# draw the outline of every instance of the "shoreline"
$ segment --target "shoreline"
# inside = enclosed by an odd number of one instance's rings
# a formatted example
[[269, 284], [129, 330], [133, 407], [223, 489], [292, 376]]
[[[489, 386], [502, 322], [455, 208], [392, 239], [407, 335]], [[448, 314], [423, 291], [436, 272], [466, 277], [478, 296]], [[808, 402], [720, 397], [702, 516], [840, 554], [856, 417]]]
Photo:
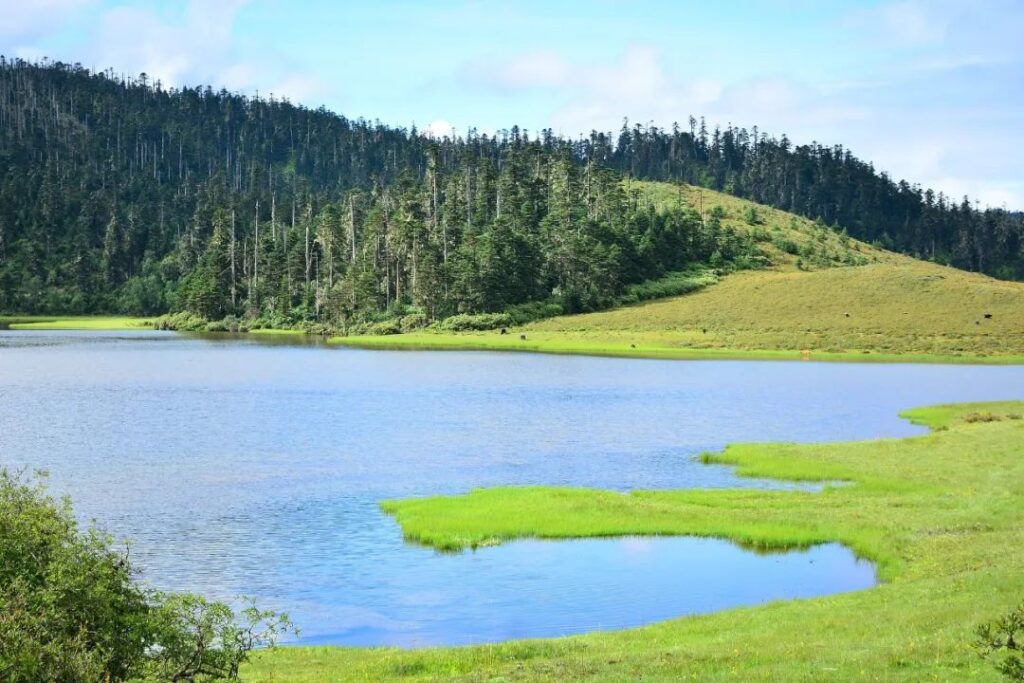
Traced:
[[[372, 350], [403, 351], [487, 351], [662, 360], [720, 360], [942, 364], [973, 365], [1024, 365], [1024, 355], [937, 354], [916, 352], [834, 351], [783, 349], [741, 349], [710, 347], [702, 348], [644, 344], [628, 344], [594, 335], [594, 339], [574, 339], [562, 333], [525, 331], [526, 339], [519, 339], [524, 330], [514, 329], [507, 335], [490, 332], [441, 333], [415, 332], [384, 336], [329, 336], [324, 338], [325, 345]], [[151, 318], [121, 316], [0, 316], [0, 330], [27, 331], [142, 331], [154, 329]], [[258, 336], [312, 336], [300, 330], [260, 328], [242, 334]]]
[[906, 420], [931, 428], [927, 435], [832, 443], [740, 443], [702, 457], [704, 463], [735, 466], [739, 475], [793, 481], [847, 482], [815, 491], [740, 489], [675, 489], [620, 492], [598, 489], [534, 486], [479, 488], [467, 493], [382, 501], [381, 508], [396, 519], [405, 539], [441, 550], [459, 550], [524, 538], [560, 539], [614, 537], [633, 534], [714, 537], [759, 548], [790, 548], [835, 541], [875, 564], [878, 584], [873, 588], [813, 598], [786, 600], [659, 621], [640, 627], [546, 639], [512, 640], [494, 644], [405, 650], [396, 647], [290, 646], [258, 654], [244, 672], [256, 683], [307, 683], [323, 680], [399, 680], [412, 672], [421, 680], [631, 680], [640, 676], [652, 680], [997, 680], [996, 674], [970, 649], [974, 626], [1014, 605], [1024, 587], [1020, 506], [1006, 503], [1019, 495], [1014, 483], [1023, 475], [1024, 400], [928, 406], [900, 412]]

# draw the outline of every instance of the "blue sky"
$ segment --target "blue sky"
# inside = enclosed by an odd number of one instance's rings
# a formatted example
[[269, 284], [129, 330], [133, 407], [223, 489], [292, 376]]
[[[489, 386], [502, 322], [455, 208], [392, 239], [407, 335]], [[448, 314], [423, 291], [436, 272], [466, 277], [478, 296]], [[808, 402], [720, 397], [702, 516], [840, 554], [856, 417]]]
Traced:
[[958, 197], [966, 193], [986, 205], [1024, 209], [1024, 8], [1022, 0], [889, 0], [875, 1], [750, 0], [726, 3], [644, 0], [497, 1], [493, 0], [379, 0], [374, 2], [255, 0], [132, 2], [113, 0], [0, 0], [0, 54], [30, 58], [48, 57], [131, 74], [144, 71], [168, 85], [201, 84], [286, 97], [294, 101], [398, 125], [462, 132], [469, 126], [488, 132], [516, 124], [530, 130], [549, 127], [564, 134], [618, 129], [624, 119], [666, 126], [702, 115], [712, 123], [752, 126], [802, 142], [841, 143], [888, 173]]

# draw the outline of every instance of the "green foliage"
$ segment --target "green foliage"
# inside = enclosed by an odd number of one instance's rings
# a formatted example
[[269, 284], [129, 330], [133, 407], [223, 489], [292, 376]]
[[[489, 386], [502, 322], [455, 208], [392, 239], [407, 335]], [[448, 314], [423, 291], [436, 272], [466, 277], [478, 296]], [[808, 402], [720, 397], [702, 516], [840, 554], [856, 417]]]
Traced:
[[462, 313], [494, 313], [543, 301], [570, 313], [606, 309], [632, 285], [655, 280], [695, 262], [732, 270], [765, 265], [756, 243], [767, 241], [761, 231], [735, 231], [775, 218], [768, 206], [705, 204], [678, 185], [666, 186], [658, 201], [622, 186], [621, 175], [698, 183], [821, 218], [813, 244], [800, 255], [807, 268], [856, 263], [845, 244], [838, 250], [829, 225], [844, 226], [849, 235], [963, 267], [1024, 278], [1024, 218], [998, 210], [980, 212], [876, 175], [873, 169], [847, 154], [815, 145], [795, 149], [761, 136], [757, 155], [747, 132], [729, 128], [714, 134], [640, 127], [575, 141], [544, 134], [531, 138], [515, 127], [498, 135], [434, 141], [416, 134], [291, 105], [198, 88], [164, 91], [143, 80], [115, 80], [72, 65], [2, 61], [0, 65], [0, 96], [15, 126], [0, 131], [0, 160], [9, 171], [0, 180], [0, 311], [67, 315], [116, 310], [142, 316], [181, 310], [212, 321], [232, 315], [284, 328], [312, 324], [345, 329], [413, 305], [431, 321]]
[[512, 325], [513, 319], [509, 313], [494, 313], [492, 314], [479, 314], [475, 315], [461, 314], [447, 318], [438, 323], [438, 328], [447, 331], [489, 330]]
[[565, 310], [561, 304], [556, 301], [549, 300], [545, 301], [530, 302], [509, 307], [507, 311], [514, 325], [522, 325], [534, 321], [557, 316], [564, 314]]
[[154, 329], [161, 330], [169, 330], [187, 332], [197, 332], [207, 330], [208, 322], [206, 319], [189, 312], [179, 312], [158, 317], [153, 322]]
[[995, 667], [1008, 681], [1024, 681], [1024, 602], [1017, 608], [994, 620], [980, 625], [976, 631], [975, 648], [982, 657], [991, 661]]
[[101, 681], [106, 674], [114, 680], [126, 680], [142, 657], [149, 638], [148, 616], [149, 610], [146, 595], [132, 580], [127, 557], [111, 549], [110, 539], [92, 528], [80, 533], [67, 501], [57, 503], [48, 498], [38, 483], [32, 484], [0, 468], [0, 679], [13, 683], [35, 683], [39, 681]]
[[154, 643], [143, 663], [144, 681], [193, 681], [197, 683], [234, 680], [238, 678], [239, 668], [253, 650], [274, 644], [280, 636], [292, 631], [292, 625], [286, 616], [274, 612], [260, 610], [251, 602], [238, 615], [225, 603], [213, 602], [194, 594], [179, 594], [162, 597], [150, 615]]
[[238, 668], [253, 649], [271, 645], [292, 627], [286, 616], [249, 606], [238, 615], [227, 605], [192, 595], [167, 595], [145, 590], [135, 582], [128, 553], [114, 549], [111, 538], [92, 527], [80, 530], [67, 500], [55, 502], [38, 482], [0, 469], [0, 680], [10, 683], [101, 681], [145, 681], [149, 683], [210, 683], [237, 679]]
[[669, 273], [658, 279], [627, 286], [625, 293], [617, 299], [617, 305], [626, 305], [648, 300], [688, 294], [718, 282], [718, 277], [713, 270], [701, 267], [696, 267], [688, 270]]

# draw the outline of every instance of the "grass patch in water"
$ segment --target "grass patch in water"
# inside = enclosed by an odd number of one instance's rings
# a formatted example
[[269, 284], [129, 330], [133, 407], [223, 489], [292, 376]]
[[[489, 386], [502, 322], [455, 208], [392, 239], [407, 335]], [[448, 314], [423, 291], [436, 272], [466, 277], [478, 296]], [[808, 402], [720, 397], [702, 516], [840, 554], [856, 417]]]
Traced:
[[[626, 494], [590, 489], [514, 487], [474, 490], [470, 494], [384, 502], [383, 507], [397, 518], [407, 538], [441, 548], [464, 548], [524, 537], [557, 538], [664, 534], [720, 537], [762, 548], [782, 548], [837, 540], [877, 563], [881, 586], [866, 591], [769, 604], [671, 620], [636, 629], [549, 640], [517, 641], [492, 645], [407, 651], [391, 648], [291, 647], [259, 655], [244, 673], [249, 681], [284, 683], [360, 680], [487, 680], [818, 681], [822, 680], [947, 681], [951, 680], [998, 681], [1000, 676], [971, 650], [974, 626], [1004, 612], [1024, 596], [1024, 425], [1024, 402], [934, 406], [906, 411], [904, 416], [935, 431], [918, 437], [831, 444], [738, 444], [708, 458], [711, 462], [734, 465], [742, 475], [801, 481], [847, 481], [820, 491], [710, 490], [640, 491]], [[970, 422], [971, 414], [987, 414], [996, 418]]]

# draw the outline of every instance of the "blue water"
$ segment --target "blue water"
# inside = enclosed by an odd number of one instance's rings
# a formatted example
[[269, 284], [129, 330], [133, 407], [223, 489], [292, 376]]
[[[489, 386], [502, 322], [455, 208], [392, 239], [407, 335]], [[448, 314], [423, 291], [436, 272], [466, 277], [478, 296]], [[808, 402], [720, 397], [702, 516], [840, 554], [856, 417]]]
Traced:
[[377, 509], [381, 498], [464, 492], [474, 487], [507, 484], [558, 484], [620, 489], [778, 485], [737, 478], [729, 468], [702, 466], [694, 456], [736, 441], [822, 441], [910, 435], [923, 431], [896, 417], [901, 408], [938, 402], [1024, 398], [1024, 367], [633, 360], [523, 354], [363, 351], [190, 338], [166, 333], [0, 332], [0, 465], [48, 469], [53, 490], [73, 496], [77, 512], [132, 543], [132, 556], [156, 587], [199, 591], [215, 596], [254, 595], [263, 606], [288, 609], [308, 642], [416, 645], [489, 641], [630, 626], [664, 618], [774, 599], [860, 589], [873, 584], [873, 568], [833, 544], [803, 552], [760, 556], [722, 541], [694, 539], [614, 539], [560, 542], [523, 541], [453, 556], [403, 543], [397, 523]]

